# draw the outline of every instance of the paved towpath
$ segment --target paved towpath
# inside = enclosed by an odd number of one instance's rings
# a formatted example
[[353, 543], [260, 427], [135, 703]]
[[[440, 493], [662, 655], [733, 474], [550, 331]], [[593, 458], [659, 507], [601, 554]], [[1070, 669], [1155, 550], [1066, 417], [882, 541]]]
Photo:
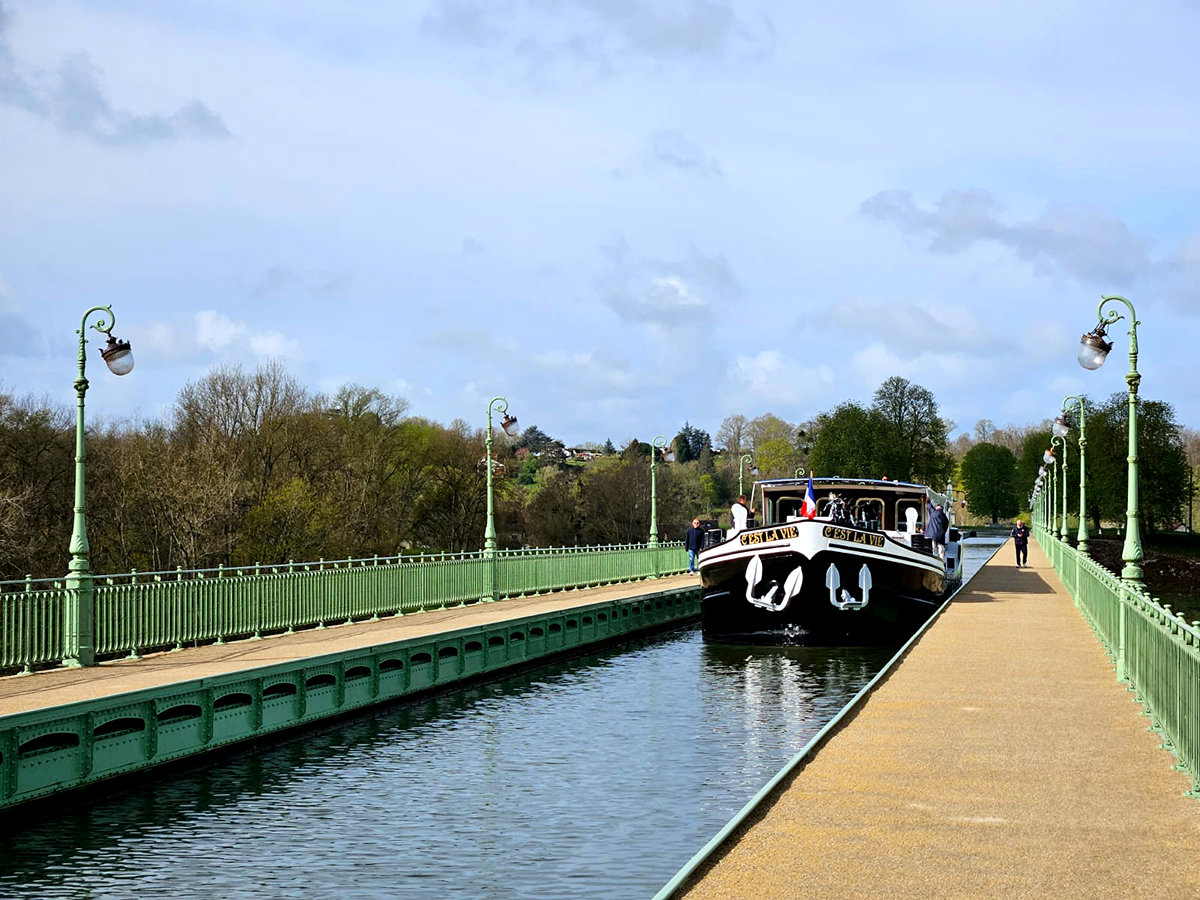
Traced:
[[735, 842], [684, 896], [689, 899], [856, 898], [1037, 898], [1041, 900], [1125, 898], [1200, 898], [1200, 800], [1181, 796], [1190, 784], [1148, 726], [1038, 546], [1032, 545], [1029, 569], [1016, 570], [1011, 546], [1002, 547], [861, 709], [736, 836]]
[[142, 659], [109, 662], [85, 669], [56, 669], [0, 678], [0, 716], [276, 664], [284, 662], [513, 619], [549, 611], [560, 610], [700, 584], [696, 576], [680, 575], [580, 590], [572, 590], [385, 618], [375, 621], [301, 631], [291, 635], [275, 635], [257, 641], [245, 640], [147, 655]]

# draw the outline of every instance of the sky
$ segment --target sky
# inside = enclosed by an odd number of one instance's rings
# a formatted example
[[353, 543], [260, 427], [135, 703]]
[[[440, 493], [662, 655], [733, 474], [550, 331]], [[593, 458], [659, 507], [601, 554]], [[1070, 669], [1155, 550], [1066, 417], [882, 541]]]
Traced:
[[674, 434], [685, 420], [714, 432], [725, 415], [772, 413], [798, 423], [845, 400], [866, 401], [884, 378], [899, 374], [932, 390], [957, 434], [985, 417], [1000, 426], [1051, 417], [1066, 394], [1106, 395], [1125, 389], [1127, 323], [1112, 327], [1116, 348], [1104, 368], [1088, 373], [1074, 361], [1080, 335], [1094, 326], [1101, 294], [1123, 294], [1137, 306], [1143, 396], [1174, 403], [1181, 424], [1200, 425], [1200, 381], [1192, 354], [1200, 343], [1200, 9], [1188, 1], [814, 3], [742, 0], [171, 0], [0, 0], [0, 389], [72, 403], [78, 319], [89, 306], [112, 304], [118, 336], [131, 341], [138, 367], [124, 379], [106, 375], [90, 342], [88, 415], [113, 420], [168, 416], [178, 390], [219, 364], [281, 360], [315, 392], [353, 381], [407, 398], [415, 415], [483, 424], [489, 398], [504, 395], [519, 419], [569, 443]]

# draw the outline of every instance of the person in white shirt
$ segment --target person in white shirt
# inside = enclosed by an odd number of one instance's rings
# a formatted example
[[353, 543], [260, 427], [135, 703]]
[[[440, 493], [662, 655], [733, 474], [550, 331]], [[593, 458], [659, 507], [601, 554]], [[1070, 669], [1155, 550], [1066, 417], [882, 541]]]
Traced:
[[731, 520], [732, 524], [729, 533], [729, 537], [747, 529], [746, 528], [749, 516], [754, 514], [754, 510], [747, 507], [747, 498], [743, 495], [739, 495], [737, 499], [731, 508]]

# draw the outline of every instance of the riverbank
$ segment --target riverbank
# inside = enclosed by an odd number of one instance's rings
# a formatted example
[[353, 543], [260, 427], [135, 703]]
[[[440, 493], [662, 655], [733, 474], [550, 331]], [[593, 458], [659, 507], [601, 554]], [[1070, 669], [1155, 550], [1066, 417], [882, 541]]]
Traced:
[[[1200, 535], [1173, 533], [1147, 535], [1143, 539], [1143, 569], [1146, 586], [1151, 595], [1178, 612], [1182, 612], [1189, 621], [1200, 620]], [[1095, 561], [1110, 571], [1119, 575], [1123, 566], [1122, 558], [1123, 538], [1115, 536], [1089, 537], [1089, 553]]]

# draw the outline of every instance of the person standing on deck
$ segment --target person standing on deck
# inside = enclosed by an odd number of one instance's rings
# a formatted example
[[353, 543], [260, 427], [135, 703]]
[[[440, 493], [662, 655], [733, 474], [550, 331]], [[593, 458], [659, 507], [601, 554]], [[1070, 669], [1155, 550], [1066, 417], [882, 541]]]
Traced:
[[1016, 564], [1018, 568], [1027, 567], [1028, 545], [1030, 530], [1019, 517], [1010, 532], [1010, 536], [1013, 538], [1016, 556]]
[[743, 495], [739, 495], [737, 499], [731, 508], [731, 527], [727, 537], [730, 537], [742, 531], [746, 530], [748, 518], [754, 513], [753, 509], [748, 508], [747, 503], [747, 498]]
[[942, 505], [936, 505], [927, 510], [927, 519], [924, 534], [929, 541], [935, 554], [941, 558], [945, 559], [946, 541], [949, 524], [948, 516], [942, 509]]
[[688, 555], [688, 574], [694, 574], [696, 570], [696, 558], [703, 548], [705, 533], [700, 527], [700, 522], [699, 518], [694, 518], [685, 536], [685, 545]]

